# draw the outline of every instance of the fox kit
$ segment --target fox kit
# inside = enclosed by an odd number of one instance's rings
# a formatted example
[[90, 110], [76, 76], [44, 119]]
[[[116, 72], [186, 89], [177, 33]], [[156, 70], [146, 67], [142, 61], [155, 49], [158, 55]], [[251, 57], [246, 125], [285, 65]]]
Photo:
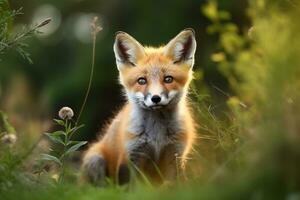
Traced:
[[[122, 32], [118, 32], [115, 39], [114, 48], [116, 63], [119, 72], [120, 82], [123, 85], [128, 101], [111, 122], [109, 126], [106, 128], [104, 136], [91, 146], [84, 155], [82, 168], [83, 172], [83, 178], [88, 181], [97, 185], [104, 185], [107, 177], [117, 183], [121, 184], [129, 181], [129, 172], [136, 171], [135, 175], [141, 173], [151, 180], [155, 183], [160, 183], [174, 180], [180, 175], [184, 174], [184, 169], [188, 154], [191, 152], [195, 137], [195, 125], [188, 106], [187, 97], [188, 87], [192, 77], [192, 69], [194, 62], [194, 56], [196, 48], [196, 43], [193, 29], [186, 29], [181, 32], [166, 45], [158, 48], [144, 47], [132, 37], [126, 33]], [[136, 169], [129, 171], [128, 165], [132, 169]]]

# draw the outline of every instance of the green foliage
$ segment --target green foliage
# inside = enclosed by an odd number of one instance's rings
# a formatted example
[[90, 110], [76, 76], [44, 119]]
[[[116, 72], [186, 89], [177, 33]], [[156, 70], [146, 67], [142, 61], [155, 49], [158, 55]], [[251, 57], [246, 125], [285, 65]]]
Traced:
[[[233, 90], [234, 91], [238, 91], [241, 87], [240, 83], [244, 83], [244, 77], [246, 78], [252, 74], [246, 73], [237, 73], [237, 69], [236, 64], [240, 59], [249, 59], [251, 55], [248, 48], [250, 44], [248, 37], [240, 34], [240, 30], [235, 24], [230, 21], [231, 15], [225, 11], [219, 11], [216, 1], [210, 1], [207, 5], [203, 6], [203, 12], [206, 16], [212, 23], [207, 29], [208, 34], [213, 34], [218, 36], [219, 40], [219, 44], [218, 49], [215, 53], [211, 55], [211, 60], [217, 64], [221, 73], [224, 74]], [[207, 10], [215, 10], [213, 15]], [[223, 15], [228, 17], [222, 17]], [[224, 14], [217, 14], [222, 13]]]
[[30, 57], [30, 55], [25, 49], [29, 46], [23, 41], [26, 39], [33, 36], [34, 34], [39, 33], [38, 29], [46, 25], [50, 22], [50, 19], [47, 19], [41, 23], [33, 26], [27, 26], [29, 27], [24, 26], [20, 31], [16, 32], [12, 32], [10, 29], [11, 26], [15, 17], [22, 14], [22, 8], [20, 8], [16, 10], [12, 10], [8, 9], [9, 6], [7, 1], [5, 0], [1, 0], [0, 5], [0, 56], [2, 57], [5, 52], [10, 49], [12, 49], [16, 51], [25, 59], [30, 63], [32, 63], [32, 61]]
[[[79, 129], [83, 127], [83, 125], [81, 125], [77, 126], [76, 124], [71, 121], [67, 119], [61, 120], [57, 119], [53, 119], [57, 124], [63, 128], [63, 130], [56, 131], [51, 133], [45, 133], [45, 134], [54, 144], [61, 145], [63, 149], [62, 151], [58, 153], [60, 155], [41, 154], [41, 160], [47, 161], [51, 161], [59, 165], [60, 171], [59, 181], [63, 181], [66, 166], [66, 160], [69, 156], [87, 143], [87, 141], [74, 141], [73, 142], [72, 137]], [[51, 149], [48, 150], [52, 151]]]
[[213, 22], [207, 29], [208, 33], [212, 34], [213, 33], [224, 31], [236, 30], [237, 28], [235, 24], [231, 23], [228, 22], [226, 25], [222, 24], [223, 21], [229, 21], [231, 18], [231, 16], [229, 12], [221, 10], [218, 10], [218, 5], [217, 1], [207, 1], [209, 2], [202, 7], [202, 12], [207, 18]]
[[57, 119], [53, 119], [56, 123], [64, 128], [64, 130], [56, 131], [52, 133], [44, 133], [51, 141], [55, 143], [63, 146], [63, 151], [61, 151], [59, 156], [52, 155], [46, 154], [42, 154], [42, 160], [52, 161], [57, 164], [58, 164], [61, 169], [59, 180], [62, 181], [64, 177], [65, 171], [65, 162], [66, 158], [83, 146], [88, 142], [86, 141], [75, 141], [71, 140], [73, 135], [81, 128], [84, 126], [82, 125], [78, 125], [78, 123], [85, 107], [90, 91], [92, 84], [94, 70], [95, 62], [96, 42], [97, 34], [103, 29], [98, 24], [98, 17], [94, 17], [91, 26], [91, 32], [93, 39], [92, 56], [91, 73], [90, 73], [88, 86], [85, 95], [84, 100], [81, 106], [79, 114], [76, 122], [69, 121], [73, 116], [74, 114], [72, 109], [64, 107], [59, 112], [59, 117], [63, 120]]
[[15, 148], [17, 144], [16, 143], [17, 137], [15, 128], [11, 124], [8, 119], [7, 115], [2, 111], [0, 111], [0, 191], [5, 191], [11, 189], [15, 184], [22, 183], [26, 182], [32, 184], [30, 177], [26, 175], [22, 169], [22, 161], [23, 153], [17, 152]]
[[[227, 103], [232, 112], [231, 116], [239, 128], [235, 130], [238, 137], [243, 137], [243, 146], [237, 148], [242, 150], [233, 156], [240, 159], [247, 165], [238, 168], [236, 175], [246, 174], [252, 177], [263, 177], [263, 179], [278, 179], [283, 191], [297, 190], [296, 185], [300, 183], [300, 178], [295, 169], [300, 167], [299, 161], [300, 156], [299, 133], [300, 128], [298, 124], [300, 118], [299, 111], [299, 92], [295, 92], [299, 89], [300, 68], [299, 64], [300, 40], [298, 33], [300, 26], [295, 19], [299, 18], [300, 6], [289, 2], [278, 2], [257, 0], [250, 3], [250, 7], [248, 11], [253, 23], [249, 31], [243, 34], [235, 28], [230, 30], [226, 28], [229, 22], [214, 20], [205, 12], [208, 18], [212, 19], [213, 27], [220, 27], [213, 33], [218, 35], [220, 45], [217, 53], [213, 54], [211, 58], [217, 65], [219, 69], [227, 78], [235, 96], [229, 96]], [[213, 2], [214, 9], [217, 10], [217, 4]], [[227, 165], [233, 163], [228, 160]], [[270, 187], [276, 186], [274, 182]], [[267, 173], [269, 177], [262, 175]], [[246, 170], [248, 173], [241, 172]], [[259, 171], [255, 172], [258, 167]]]

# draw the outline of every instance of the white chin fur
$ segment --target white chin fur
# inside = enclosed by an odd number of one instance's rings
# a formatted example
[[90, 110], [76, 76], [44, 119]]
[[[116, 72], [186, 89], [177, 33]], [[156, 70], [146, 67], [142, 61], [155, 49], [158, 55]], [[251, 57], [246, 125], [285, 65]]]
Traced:
[[179, 92], [174, 90], [172, 90], [167, 94], [169, 95], [164, 94], [160, 95], [161, 99], [161, 101], [157, 104], [153, 103], [151, 100], [152, 95], [147, 95], [146, 99], [145, 96], [143, 93], [139, 92], [134, 93], [132, 92], [127, 92], [128, 100], [133, 103], [145, 108], [158, 109], [159, 109], [167, 105], [171, 102], [171, 100], [177, 96]]

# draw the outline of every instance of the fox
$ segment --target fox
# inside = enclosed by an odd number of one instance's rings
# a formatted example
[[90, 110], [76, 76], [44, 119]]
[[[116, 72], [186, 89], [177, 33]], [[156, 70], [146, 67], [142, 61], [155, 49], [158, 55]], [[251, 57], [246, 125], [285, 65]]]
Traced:
[[153, 183], [162, 184], [166, 182], [172, 183], [179, 178], [185, 179], [186, 164], [194, 146], [196, 135], [196, 127], [188, 97], [188, 89], [193, 77], [194, 58], [196, 47], [195, 31], [189, 28], [183, 30], [165, 45], [156, 48], [141, 45], [136, 39], [124, 32], [117, 32], [113, 48], [117, 67], [119, 74], [119, 81], [122, 86], [127, 100], [125, 104], [103, 131], [102, 137], [92, 144], [84, 153], [82, 165], [82, 180], [101, 186], [105, 186], [108, 179], [118, 184], [124, 184], [129, 182], [135, 173], [138, 178], [142, 175]]

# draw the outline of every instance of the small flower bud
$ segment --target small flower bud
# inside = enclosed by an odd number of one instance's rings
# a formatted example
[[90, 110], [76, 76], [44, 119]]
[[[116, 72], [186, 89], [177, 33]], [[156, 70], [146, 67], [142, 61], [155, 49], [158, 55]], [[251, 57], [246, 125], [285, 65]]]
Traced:
[[98, 18], [99, 17], [95, 16], [92, 21], [91, 24], [91, 32], [94, 37], [96, 36], [98, 32], [100, 32], [103, 28], [99, 25], [98, 24]]
[[71, 119], [74, 115], [74, 114], [73, 110], [69, 107], [64, 107], [60, 109], [58, 114], [60, 118], [64, 120], [67, 119]]
[[17, 140], [17, 136], [14, 134], [6, 134], [1, 138], [1, 142], [4, 144], [11, 146], [15, 144]]

